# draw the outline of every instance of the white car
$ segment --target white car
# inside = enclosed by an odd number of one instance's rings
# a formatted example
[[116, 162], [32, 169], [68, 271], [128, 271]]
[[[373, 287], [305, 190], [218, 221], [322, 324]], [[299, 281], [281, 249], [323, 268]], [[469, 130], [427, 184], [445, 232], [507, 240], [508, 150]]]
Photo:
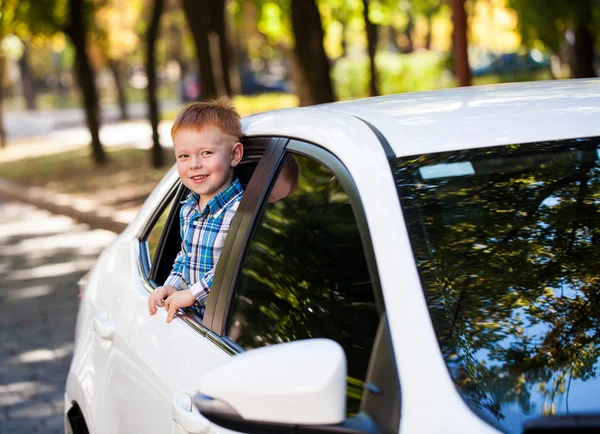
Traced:
[[[600, 80], [576, 80], [477, 87], [405, 94], [264, 113], [243, 119], [245, 157], [237, 173], [246, 190], [227, 237], [203, 318], [193, 309], [184, 310], [168, 325], [163, 307], [154, 317], [148, 314], [147, 295], [167, 277], [180, 244], [178, 210], [185, 193], [174, 169], [165, 176], [129, 227], [103, 252], [85, 284], [77, 323], [75, 349], [65, 392], [65, 424], [67, 433], [377, 433], [455, 433], [540, 432], [552, 428], [600, 428]], [[294, 194], [273, 204], [266, 201], [285, 153], [293, 153], [300, 166], [300, 181]]]

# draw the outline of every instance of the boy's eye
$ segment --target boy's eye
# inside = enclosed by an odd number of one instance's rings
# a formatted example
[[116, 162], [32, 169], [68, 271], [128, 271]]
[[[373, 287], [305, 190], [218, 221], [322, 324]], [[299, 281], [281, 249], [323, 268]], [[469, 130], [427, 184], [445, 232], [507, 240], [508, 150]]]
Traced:
[[201, 155], [204, 156], [206, 156], [212, 154], [212, 152], [210, 151], [203, 151]]
[[181, 159], [183, 159], [188, 158], [188, 154], [181, 154], [176, 158]]

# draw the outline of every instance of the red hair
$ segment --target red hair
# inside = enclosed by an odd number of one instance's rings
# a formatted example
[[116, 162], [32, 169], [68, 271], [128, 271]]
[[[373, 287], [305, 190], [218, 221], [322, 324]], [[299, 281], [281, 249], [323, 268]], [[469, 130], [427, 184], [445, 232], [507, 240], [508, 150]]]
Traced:
[[171, 137], [174, 137], [178, 130], [188, 128], [201, 130], [205, 125], [212, 125], [218, 127], [225, 133], [234, 136], [240, 141], [242, 134], [240, 116], [229, 98], [225, 97], [221, 97], [213, 100], [192, 103], [183, 108], [176, 117], [171, 130]]

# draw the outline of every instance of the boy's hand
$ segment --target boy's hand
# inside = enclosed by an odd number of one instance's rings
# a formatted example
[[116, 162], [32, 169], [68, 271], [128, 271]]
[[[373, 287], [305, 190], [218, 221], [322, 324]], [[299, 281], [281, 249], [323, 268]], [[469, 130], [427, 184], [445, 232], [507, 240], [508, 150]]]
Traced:
[[151, 293], [148, 299], [148, 307], [150, 315], [154, 315], [157, 311], [156, 306], [163, 307], [165, 304], [164, 300], [174, 293], [177, 292], [176, 288], [170, 285], [163, 285], [165, 286], [158, 287]]
[[196, 300], [192, 293], [189, 289], [183, 290], [177, 291], [168, 297], [165, 301], [165, 307], [168, 312], [166, 322], [169, 323], [173, 320], [176, 313], [179, 308], [188, 307], [193, 306]]

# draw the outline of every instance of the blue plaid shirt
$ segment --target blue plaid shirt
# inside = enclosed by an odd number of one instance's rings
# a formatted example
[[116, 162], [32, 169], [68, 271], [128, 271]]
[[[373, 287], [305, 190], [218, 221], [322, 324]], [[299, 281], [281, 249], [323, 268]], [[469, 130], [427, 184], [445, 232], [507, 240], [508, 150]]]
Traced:
[[198, 205], [199, 194], [191, 192], [182, 203], [180, 214], [180, 233], [182, 240], [182, 247], [175, 260], [172, 270], [164, 285], [171, 285], [179, 289], [189, 288], [201, 307], [205, 305], [214, 276], [215, 269], [232, 219], [242, 198], [243, 188], [238, 179], [234, 178], [233, 182], [224, 190], [211, 199], [200, 213]]

